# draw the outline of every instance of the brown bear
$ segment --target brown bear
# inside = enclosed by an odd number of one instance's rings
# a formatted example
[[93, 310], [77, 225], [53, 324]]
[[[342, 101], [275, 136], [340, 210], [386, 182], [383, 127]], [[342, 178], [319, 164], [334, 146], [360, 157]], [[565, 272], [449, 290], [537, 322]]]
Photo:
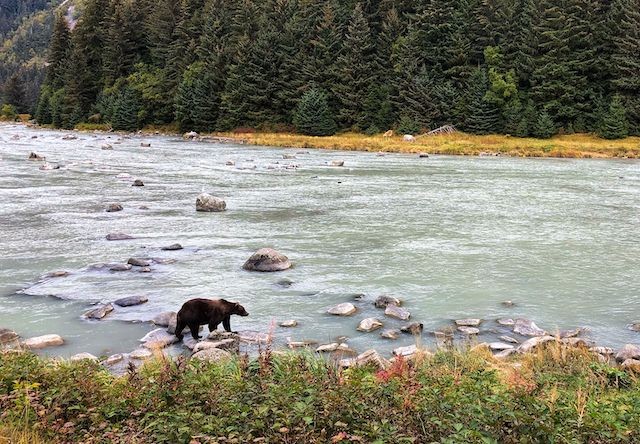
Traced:
[[230, 302], [224, 299], [210, 299], [196, 298], [185, 302], [177, 314], [177, 321], [175, 333], [179, 341], [183, 339], [182, 330], [188, 326], [191, 332], [192, 337], [196, 340], [202, 338], [198, 335], [200, 325], [208, 324], [209, 331], [213, 332], [222, 321], [225, 330], [231, 333], [230, 320], [231, 315], [247, 316], [249, 315], [243, 306], [236, 302]]

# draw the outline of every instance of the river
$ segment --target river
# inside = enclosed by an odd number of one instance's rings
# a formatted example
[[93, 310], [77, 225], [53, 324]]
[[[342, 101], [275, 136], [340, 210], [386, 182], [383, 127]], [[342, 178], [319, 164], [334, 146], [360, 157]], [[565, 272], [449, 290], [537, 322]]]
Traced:
[[[493, 339], [496, 317], [528, 317], [549, 331], [577, 327], [588, 327], [588, 336], [602, 345], [617, 346], [627, 342], [640, 342], [640, 334], [626, 328], [632, 321], [640, 321], [640, 162], [636, 160], [596, 160], [434, 156], [424, 160], [413, 155], [290, 149], [183, 141], [179, 137], [76, 133], [34, 129], [8, 124], [0, 126], [0, 327], [11, 328], [24, 337], [57, 332], [67, 344], [41, 353], [64, 356], [84, 351], [100, 355], [133, 350], [141, 336], [154, 327], [147, 322], [158, 312], [177, 309], [192, 297], [221, 297], [243, 303], [251, 316], [231, 318], [236, 330], [273, 331], [276, 341], [311, 339], [324, 343], [344, 334], [356, 350], [375, 348], [384, 351], [415, 342], [409, 335], [397, 341], [380, 340], [378, 333], [359, 333], [354, 329], [362, 318], [376, 315], [389, 329], [401, 325], [373, 307], [372, 300], [381, 293], [399, 296], [415, 320], [425, 324], [424, 344], [434, 342], [429, 332], [462, 317], [484, 318], [479, 341]], [[272, 247], [289, 256], [295, 267], [280, 273], [253, 273], [242, 270], [242, 263], [260, 247]], [[90, 264], [118, 262], [144, 256], [174, 259], [176, 263], [153, 265], [151, 273], [98, 271], [87, 268]], [[132, 295], [147, 295], [149, 303], [115, 310], [101, 321], [85, 321], [81, 315], [94, 304]], [[195, 213], [195, 196], [204, 191], [227, 200], [226, 213]], [[350, 300], [362, 293], [358, 314], [346, 319], [325, 314], [327, 307]], [[44, 163], [26, 160], [32, 150], [63, 167], [47, 171], [38, 169]], [[125, 232], [136, 239], [107, 242], [106, 233]], [[41, 279], [48, 271], [67, 270], [67, 277]], [[284, 319], [296, 319], [300, 326], [286, 329], [276, 326]], [[106, 205], [120, 202], [125, 210], [107, 214]], [[177, 242], [186, 247], [179, 251], [164, 251], [159, 248]], [[131, 187], [131, 178], [142, 179], [145, 187]], [[344, 160], [344, 167], [330, 166], [332, 160]], [[289, 287], [278, 284], [283, 278], [294, 282]], [[514, 301], [515, 307], [503, 307], [504, 300]], [[283, 154], [295, 155], [297, 159], [283, 160]], [[114, 150], [100, 149], [107, 142]], [[73, 133], [78, 139], [62, 140]]]

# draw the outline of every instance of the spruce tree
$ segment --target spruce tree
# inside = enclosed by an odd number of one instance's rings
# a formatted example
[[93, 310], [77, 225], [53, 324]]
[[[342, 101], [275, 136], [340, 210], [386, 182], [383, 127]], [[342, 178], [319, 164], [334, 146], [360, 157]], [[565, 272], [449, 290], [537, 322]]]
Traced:
[[371, 126], [374, 122], [369, 121], [363, 111], [367, 92], [374, 81], [375, 69], [373, 47], [369, 26], [363, 13], [361, 5], [358, 3], [354, 9], [344, 40], [343, 48], [337, 62], [340, 81], [333, 86], [333, 91], [339, 101], [340, 105], [338, 120], [343, 127], [352, 127], [363, 130]]
[[13, 76], [8, 79], [3, 88], [4, 98], [4, 103], [9, 104], [14, 106], [18, 113], [23, 113], [27, 111], [26, 107], [25, 98], [25, 93], [24, 88], [18, 74], [14, 74]]
[[487, 99], [487, 93], [489, 88], [489, 84], [486, 72], [481, 69], [477, 69], [474, 73], [470, 81], [469, 90], [470, 90], [467, 117], [464, 127], [466, 131], [476, 134], [488, 134], [497, 132], [500, 127], [500, 112], [495, 103]]
[[210, 132], [214, 130], [219, 114], [219, 107], [220, 97], [215, 85], [215, 80], [202, 62], [197, 62], [189, 67], [185, 72], [183, 80], [178, 89], [176, 99], [176, 119], [182, 132], [192, 130], [199, 132]]
[[336, 124], [326, 98], [326, 94], [317, 88], [313, 88], [304, 93], [298, 104], [293, 117], [293, 122], [299, 132], [306, 135], [319, 136], [329, 136], [335, 134], [336, 130]]
[[556, 132], [556, 129], [553, 121], [551, 117], [547, 111], [544, 110], [540, 113], [539, 113], [537, 121], [533, 130], [533, 135], [538, 138], [545, 139], [551, 138]]
[[53, 89], [58, 89], [64, 86], [65, 77], [69, 66], [70, 34], [66, 17], [62, 14], [57, 15], [49, 48], [47, 60], [48, 64], [45, 84], [49, 86]]
[[627, 137], [629, 133], [625, 109], [622, 103], [621, 97], [617, 95], [612, 98], [608, 111], [603, 119], [600, 130], [600, 136], [606, 139], [619, 139]]
[[115, 98], [113, 105], [113, 111], [111, 123], [113, 130], [126, 131], [132, 132], [135, 131], [139, 128], [138, 119], [138, 114], [140, 107], [139, 100], [135, 92], [130, 87], [124, 87]]

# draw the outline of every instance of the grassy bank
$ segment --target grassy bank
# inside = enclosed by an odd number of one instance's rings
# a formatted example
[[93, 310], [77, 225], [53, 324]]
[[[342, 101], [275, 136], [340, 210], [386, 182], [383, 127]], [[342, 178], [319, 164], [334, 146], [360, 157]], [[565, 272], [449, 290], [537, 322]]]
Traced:
[[578, 134], [558, 136], [548, 139], [519, 138], [501, 135], [491, 135], [481, 136], [458, 133], [448, 135], [418, 136], [415, 142], [404, 142], [400, 136], [386, 138], [381, 135], [369, 136], [361, 134], [347, 133], [329, 137], [315, 137], [284, 133], [262, 133], [234, 134], [229, 133], [221, 135], [245, 140], [251, 144], [283, 147], [336, 149], [354, 151], [417, 153], [425, 152], [435, 154], [466, 155], [479, 155], [483, 153], [499, 153], [505, 155], [521, 157], [597, 158], [640, 158], [640, 137], [633, 137], [612, 141], [587, 134]]
[[94, 362], [71, 363], [41, 359], [26, 353], [0, 354], [0, 423], [14, 434], [32, 433], [44, 442], [193, 443], [449, 443], [587, 443], [640, 442], [640, 383], [634, 375], [598, 362], [588, 351], [551, 346], [516, 362], [498, 362], [487, 352], [439, 352], [433, 357], [423, 357], [414, 362], [399, 361], [384, 372], [370, 367], [342, 370], [316, 357], [300, 355], [268, 356], [258, 360], [238, 359], [220, 364], [208, 364], [192, 361], [175, 362], [159, 359], [128, 375], [116, 379]]

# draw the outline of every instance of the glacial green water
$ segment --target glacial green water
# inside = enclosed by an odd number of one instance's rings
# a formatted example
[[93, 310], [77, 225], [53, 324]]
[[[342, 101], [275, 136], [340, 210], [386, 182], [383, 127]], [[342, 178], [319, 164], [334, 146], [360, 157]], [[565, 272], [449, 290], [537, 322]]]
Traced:
[[[22, 337], [59, 333], [68, 343], [44, 353], [67, 356], [84, 350], [98, 355], [131, 350], [152, 326], [146, 322], [160, 311], [175, 310], [192, 297], [221, 297], [243, 303], [251, 316], [231, 318], [234, 330], [272, 331], [277, 341], [314, 339], [322, 343], [344, 335], [353, 349], [376, 348], [383, 351], [415, 342], [409, 335], [391, 342], [380, 339], [378, 333], [359, 333], [354, 329], [362, 318], [376, 315], [389, 329], [402, 325], [373, 307], [374, 297], [386, 293], [401, 297], [415, 320], [425, 324], [424, 344], [434, 341], [429, 332], [463, 316], [484, 318], [479, 341], [493, 339], [499, 332], [494, 321], [499, 317], [528, 317], [549, 331], [577, 327], [589, 328], [588, 337], [605, 346], [640, 341], [640, 334], [626, 329], [629, 323], [640, 320], [640, 164], [637, 160], [589, 160], [441, 157], [419, 159], [413, 155], [312, 151], [182, 141], [175, 137], [130, 137], [101, 134], [77, 134], [77, 140], [62, 140], [67, 133], [0, 125], [0, 327], [15, 329]], [[290, 257], [295, 268], [279, 273], [249, 273], [240, 266], [256, 249], [267, 246], [275, 248]], [[95, 271], [87, 268], [90, 264], [120, 262], [143, 256], [176, 260], [174, 264], [154, 265], [151, 273]], [[140, 294], [149, 296], [147, 305], [117, 309], [101, 321], [86, 321], [81, 316], [92, 304]], [[226, 213], [195, 213], [195, 198], [202, 190], [227, 200]], [[352, 299], [364, 293], [357, 315], [342, 319], [325, 314], [327, 307]], [[42, 172], [41, 163], [26, 160], [32, 150], [63, 167]], [[109, 242], [104, 235], [120, 231], [136, 237], [132, 240]], [[291, 318], [299, 321], [297, 328], [281, 329], [276, 323]], [[68, 270], [68, 277], [39, 279], [54, 270]], [[125, 211], [107, 214], [105, 206], [120, 201]], [[179, 241], [186, 248], [172, 253], [159, 248]], [[131, 187], [131, 177], [143, 180], [145, 187]], [[330, 167], [331, 160], [345, 160], [345, 167]], [[294, 281], [289, 288], [277, 284], [282, 278]], [[503, 300], [513, 300], [514, 308], [502, 307]], [[100, 150], [104, 143], [112, 144], [114, 150]], [[294, 154], [297, 159], [285, 160], [282, 154]], [[152, 145], [142, 149], [141, 141]]]

